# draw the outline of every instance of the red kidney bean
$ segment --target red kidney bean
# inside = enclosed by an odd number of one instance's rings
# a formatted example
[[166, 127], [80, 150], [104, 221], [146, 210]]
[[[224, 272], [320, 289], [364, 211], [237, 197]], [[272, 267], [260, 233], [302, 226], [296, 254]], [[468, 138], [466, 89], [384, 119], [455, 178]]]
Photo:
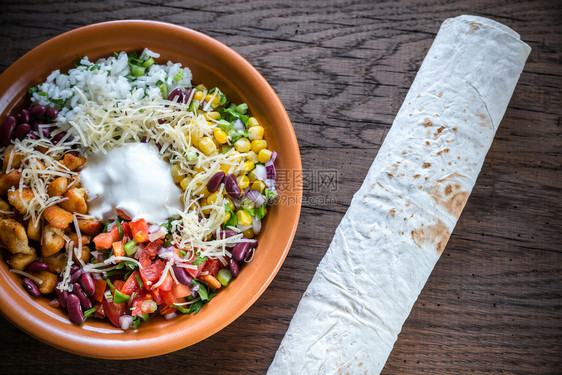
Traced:
[[237, 261], [242, 261], [245, 257], [245, 255], [249, 247], [249, 243], [245, 242], [240, 242], [235, 245], [232, 251], [232, 257]]
[[36, 284], [30, 279], [25, 277], [24, 279], [23, 277], [23, 284], [25, 288], [32, 296], [36, 297], [40, 296], [40, 292]]
[[79, 297], [73, 294], [69, 294], [66, 303], [67, 310], [70, 318], [73, 323], [80, 325], [84, 322], [84, 318]]
[[169, 94], [168, 99], [168, 100], [173, 101], [177, 98], [177, 102], [179, 103], [181, 102], [185, 103], [186, 102], [185, 93], [181, 88], [176, 88]]
[[66, 132], [62, 132], [57, 134], [53, 137], [52, 142], [54, 145], [58, 144], [66, 134]]
[[172, 268], [177, 280], [182, 284], [188, 286], [191, 284], [192, 278], [189, 274], [184, 268], [173, 265]]
[[225, 174], [223, 171], [218, 171], [220, 172], [215, 173], [209, 180], [207, 184], [207, 190], [211, 193], [212, 193], [216, 192], [224, 180]]
[[[84, 292], [81, 287], [79, 283], [74, 283], [73, 286], [72, 294], [76, 295], [79, 299], [82, 307], [85, 310], [91, 309], [93, 305], [91, 301]], [[68, 304], [68, 299], [67, 302]]]
[[246, 251], [244, 257], [244, 261], [247, 262], [251, 259], [253, 254], [255, 250], [255, 248], [253, 248], [249, 247]]
[[163, 124], [167, 121], [166, 120], [161, 118], [162, 119], [159, 119], [157, 120], [159, 124]]
[[239, 272], [239, 265], [237, 261], [235, 259], [231, 258], [230, 260], [229, 267], [233, 277], [237, 277], [237, 276]]
[[148, 138], [145, 136], [141, 138], [140, 142], [142, 143], [146, 143], [148, 142]]
[[41, 130], [41, 132], [44, 138], [48, 138], [50, 137], [51, 129], [50, 127], [42, 127]]
[[15, 128], [17, 124], [17, 119], [13, 116], [7, 116], [3, 122], [0, 131], [0, 146], [5, 146], [9, 145]]
[[[82, 270], [80, 269], [79, 269], [72, 273], [71, 273], [70, 279], [70, 283], [74, 283], [79, 280], [82, 274]], [[72, 272], [72, 270], [70, 271]]]
[[15, 130], [13, 134], [13, 138], [21, 140], [23, 140], [28, 133], [30, 132], [31, 128], [31, 126], [27, 123], [23, 123], [19, 125], [18, 125]]
[[61, 307], [66, 308], [67, 304], [67, 300], [69, 295], [68, 291], [65, 290], [61, 292], [58, 287], [58, 284], [56, 288], [55, 287], [55, 292], [57, 296], [57, 298], [61, 306]]
[[58, 117], [59, 111], [55, 108], [51, 108], [53, 107], [46, 109], [45, 116], [50, 119], [53, 120], [54, 120]]
[[72, 149], [67, 152], [67, 153], [77, 157], [81, 155], [81, 154], [78, 150]]
[[21, 109], [23, 110], [17, 115], [17, 120], [19, 124], [28, 123], [31, 121], [31, 118], [29, 110], [25, 109]]
[[36, 120], [35, 120], [31, 122], [31, 126], [32, 130], [38, 132], [39, 130], [39, 125], [43, 124], [40, 122], [42, 121]]
[[40, 139], [38, 138], [40, 137], [36, 134], [38, 133], [32, 132], [29, 133], [29, 138], [36, 140]]
[[85, 272], [84, 274], [83, 272], [80, 278], [80, 283], [82, 287], [84, 292], [89, 296], [90, 296], [94, 295], [95, 291], [95, 285], [92, 277], [90, 273]]
[[229, 174], [224, 178], [225, 188], [228, 194], [234, 198], [239, 198], [241, 195], [241, 190], [234, 174]]
[[44, 116], [47, 108], [43, 105], [34, 105], [36, 106], [32, 106], [29, 111], [31, 116], [35, 118], [40, 118]]
[[71, 267], [70, 274], [72, 274], [81, 269], [80, 266], [79, 266], [75, 264], [76, 265], [72, 265]]
[[39, 272], [47, 270], [48, 266], [48, 264], [44, 262], [38, 261], [34, 261], [36, 262], [33, 262], [27, 266], [27, 270], [34, 272]]

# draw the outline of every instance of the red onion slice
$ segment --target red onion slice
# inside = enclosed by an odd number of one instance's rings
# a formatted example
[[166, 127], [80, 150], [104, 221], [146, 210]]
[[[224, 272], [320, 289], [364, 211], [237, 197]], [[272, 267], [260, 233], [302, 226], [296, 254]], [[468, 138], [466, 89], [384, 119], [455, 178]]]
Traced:
[[265, 163], [265, 167], [267, 178], [267, 179], [271, 179], [275, 180], [276, 178], [276, 171], [273, 162], [270, 160]]
[[265, 198], [256, 190], [251, 190], [246, 193], [245, 197], [254, 203], [255, 207], [259, 207], [263, 205], [265, 202]]

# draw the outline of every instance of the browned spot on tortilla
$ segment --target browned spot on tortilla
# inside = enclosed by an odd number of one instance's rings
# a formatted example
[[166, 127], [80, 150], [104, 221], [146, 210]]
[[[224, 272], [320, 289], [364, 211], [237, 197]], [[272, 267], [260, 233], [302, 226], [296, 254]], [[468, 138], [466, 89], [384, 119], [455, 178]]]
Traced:
[[402, 150], [402, 155], [406, 155], [407, 153], [408, 152], [404, 150], [403, 152]]
[[391, 173], [387, 173], [387, 175], [391, 178], [393, 178], [395, 176]]
[[488, 118], [487, 117], [485, 114], [476, 114], [476, 116], [484, 120]]
[[428, 177], [425, 177], [426, 182], [428, 179]]
[[406, 221], [407, 221], [407, 217], [404, 217], [403, 220]]
[[419, 174], [417, 174], [412, 177], [415, 179], [416, 179], [420, 177], [422, 175]]
[[437, 152], [437, 155], [440, 155], [444, 153], [448, 153], [450, 151], [449, 148], [446, 148], [442, 150]]
[[412, 117], [414, 115], [410, 113], [409, 116]]
[[445, 128], [444, 126], [440, 126], [434, 134], [434, 136], [438, 136]]
[[[483, 127], [492, 129], [493, 127], [491, 123], [489, 122], [480, 122], [477, 124], [481, 127]], [[481, 135], [481, 132], [480, 133]]]
[[472, 22], [471, 24], [470, 22], [470, 27], [468, 32], [467, 33], [467, 34], [471, 34], [479, 30], [480, 26], [478, 23], [474, 22]]
[[[463, 190], [461, 184], [457, 182], [448, 182], [443, 188], [442, 183], [445, 179], [436, 181], [430, 188], [429, 193], [430, 195], [435, 202], [441, 206], [449, 213], [457, 218], [459, 218], [462, 211], [469, 197], [469, 193]], [[446, 177], [451, 179], [451, 176]]]
[[442, 92], [438, 93], [437, 97], [438, 96], [440, 98], [442, 98], [443, 94]]
[[455, 172], [449, 175], [443, 178], [435, 181], [438, 183], [440, 183], [449, 179], [462, 178], [466, 178], [466, 176]]
[[422, 123], [423, 126], [425, 127], [429, 127], [433, 126], [433, 125], [432, 121], [428, 118], [425, 118], [423, 122]]
[[418, 93], [417, 98], [420, 98], [421, 96], [421, 94], [419, 94]]
[[390, 214], [393, 218], [395, 216], [396, 210], [392, 209], [390, 210]]
[[426, 145], [428, 145], [429, 147], [430, 143], [429, 141], [428, 141], [426, 141]]
[[424, 162], [422, 166], [424, 168], [428, 168], [432, 165], [428, 162]]
[[417, 245], [421, 248], [424, 243], [429, 243], [434, 244], [438, 253], [442, 253], [447, 243], [450, 236], [450, 231], [447, 227], [442, 221], [438, 219], [436, 223], [428, 226], [424, 228], [418, 228], [411, 231], [412, 238]]
[[463, 111], [465, 114], [467, 110], [465, 109], [463, 109]]
[[459, 129], [457, 127], [453, 127], [452, 129], [453, 131], [457, 131]]

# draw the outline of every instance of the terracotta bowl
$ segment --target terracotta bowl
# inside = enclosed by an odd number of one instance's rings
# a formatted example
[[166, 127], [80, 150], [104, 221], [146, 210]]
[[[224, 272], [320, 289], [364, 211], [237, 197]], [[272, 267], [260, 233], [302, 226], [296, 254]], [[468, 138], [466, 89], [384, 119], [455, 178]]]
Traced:
[[171, 24], [147, 21], [118, 21], [90, 25], [60, 35], [33, 49], [17, 61], [0, 76], [0, 122], [8, 115], [29, 103], [25, 93], [28, 88], [41, 82], [55, 69], [68, 70], [79, 56], [89, 56], [92, 61], [116, 51], [137, 51], [146, 47], [162, 55], [158, 62], [175, 61], [192, 69], [194, 84], [203, 83], [208, 87], [219, 86], [233, 102], [247, 102], [250, 110], [265, 127], [267, 142], [280, 153], [275, 165], [279, 171], [283, 171], [283, 183], [279, 185], [281, 201], [267, 215], [254, 259], [242, 269], [238, 277], [196, 315], [181, 315], [169, 322], [158, 316], [136, 330], [123, 331], [112, 326], [109, 322], [90, 319], [81, 327], [70, 323], [66, 313], [48, 306], [49, 298], [33, 298], [23, 289], [21, 278], [9, 271], [4, 254], [0, 266], [0, 311], [13, 323], [32, 336], [52, 346], [77, 354], [99, 358], [128, 359], [161, 355], [192, 345], [219, 331], [245, 312], [264, 291], [279, 270], [290, 248], [298, 223], [302, 193], [301, 183], [294, 172], [301, 170], [301, 161], [297, 141], [290, 121], [282, 104], [268, 83], [245, 59], [218, 41], [195, 31]]

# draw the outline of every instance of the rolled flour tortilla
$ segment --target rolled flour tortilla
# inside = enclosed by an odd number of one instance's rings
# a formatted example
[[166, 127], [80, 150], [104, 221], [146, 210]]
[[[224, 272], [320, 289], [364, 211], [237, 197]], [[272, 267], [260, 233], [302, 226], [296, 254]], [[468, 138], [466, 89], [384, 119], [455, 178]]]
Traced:
[[310, 284], [303, 297], [267, 374], [375, 374], [381, 371], [411, 309], [445, 247], [473, 187], [531, 48], [519, 39], [519, 35], [504, 25], [488, 19], [472, 16], [461, 16], [444, 21], [362, 186], [356, 194]]

